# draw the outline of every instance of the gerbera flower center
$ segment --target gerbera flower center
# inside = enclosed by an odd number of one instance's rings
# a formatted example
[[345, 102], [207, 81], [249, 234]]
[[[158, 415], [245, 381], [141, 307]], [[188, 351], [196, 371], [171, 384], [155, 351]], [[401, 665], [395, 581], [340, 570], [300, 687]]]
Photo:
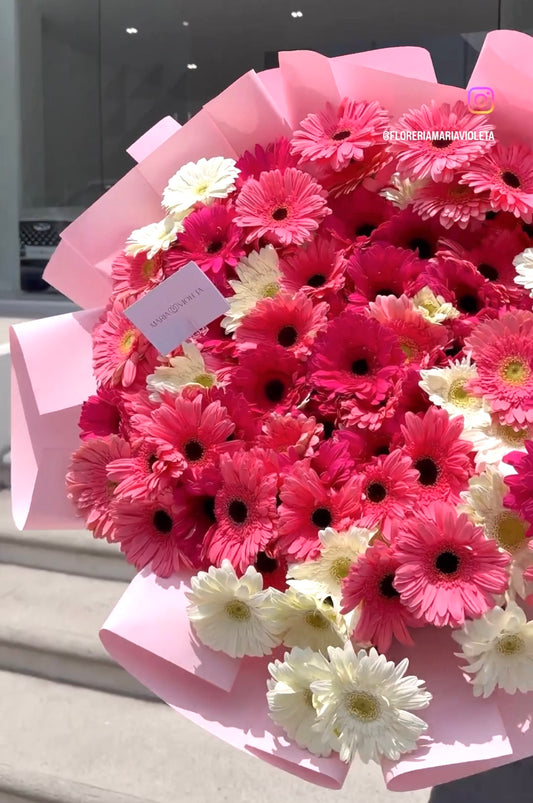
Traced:
[[434, 148], [441, 149], [447, 148], [449, 146], [453, 143], [453, 139], [449, 137], [444, 137], [442, 138], [438, 137], [431, 140], [431, 143]]
[[276, 296], [279, 291], [279, 286], [276, 282], [272, 282], [264, 286], [262, 290], [261, 295], [262, 298], [272, 298]]
[[270, 380], [266, 383], [264, 387], [264, 391], [265, 395], [270, 402], [274, 403], [278, 403], [283, 399], [285, 392], [285, 385], [283, 381], [279, 378], [275, 378]]
[[322, 274], [317, 273], [309, 277], [306, 282], [306, 285], [314, 288], [318, 288], [323, 286], [326, 282], [326, 277]]
[[458, 556], [454, 553], [449, 551], [445, 551], [440, 553], [435, 560], [435, 567], [440, 573], [448, 575], [454, 574], [458, 569], [460, 562]]
[[328, 508], [321, 507], [316, 509], [315, 509], [311, 517], [312, 522], [317, 528], [324, 529], [330, 526], [332, 522], [332, 515]]
[[393, 290], [389, 288], [381, 288], [376, 291], [376, 296], [380, 295], [381, 296], [393, 296], [397, 297], [397, 293]]
[[381, 706], [376, 696], [367, 692], [357, 691], [348, 694], [346, 698], [346, 707], [349, 713], [354, 717], [362, 721], [367, 722], [375, 721], [381, 715]]
[[146, 280], [150, 279], [153, 275], [156, 267], [155, 263], [153, 259], [147, 259], [143, 264], [141, 268], [141, 276]]
[[193, 439], [187, 442], [184, 447], [184, 452], [186, 459], [190, 462], [196, 462], [200, 460], [203, 456], [205, 451], [203, 445], [198, 441]]
[[343, 129], [333, 134], [332, 139], [336, 141], [341, 141], [348, 138], [351, 134], [351, 130]]
[[490, 281], [496, 281], [499, 276], [498, 270], [491, 265], [486, 263], [481, 263], [478, 267], [478, 272], [485, 278]]
[[522, 637], [517, 634], [510, 634], [499, 637], [496, 643], [496, 650], [501, 655], [507, 656], [519, 654], [523, 652], [526, 646], [525, 641]]
[[310, 689], [309, 688], [304, 690], [303, 691], [303, 699], [306, 705], [310, 707], [310, 708], [314, 710], [313, 699], [313, 695]]
[[379, 590], [381, 595], [389, 599], [395, 598], [400, 596], [398, 591], [394, 588], [393, 584], [394, 578], [394, 574], [389, 574], [384, 576], [381, 580], [379, 584]]
[[457, 298], [457, 306], [460, 311], [466, 314], [473, 315], [477, 313], [481, 307], [480, 301], [477, 296], [471, 293], [465, 293]]
[[157, 531], [163, 534], [167, 534], [171, 532], [173, 524], [172, 519], [166, 511], [162, 510], [156, 510], [153, 515], [152, 521], [154, 526]]
[[529, 426], [523, 429], [515, 430], [511, 425], [506, 425], [496, 424], [495, 429], [495, 433], [506, 445], [522, 447], [525, 441], [530, 438], [531, 433]]
[[526, 524], [513, 513], [509, 511], [504, 511], [498, 518], [496, 524], [496, 539], [500, 547], [511, 553], [516, 552], [520, 547], [526, 543]]
[[105, 484], [105, 489], [107, 497], [110, 498], [114, 495], [115, 490], [118, 485], [118, 483], [110, 480], [107, 480]]
[[434, 254], [434, 249], [430, 243], [424, 238], [415, 237], [407, 243], [407, 247], [413, 251], [418, 250], [419, 256], [422, 259], [427, 259], [431, 258]]
[[279, 222], [285, 220], [288, 216], [289, 213], [287, 207], [282, 206], [276, 208], [272, 211], [271, 216], [275, 221]]
[[202, 387], [209, 388], [214, 385], [214, 377], [210, 374], [205, 373], [201, 373], [194, 378], [194, 383], [201, 385]]
[[278, 564], [276, 559], [269, 556], [263, 551], [257, 553], [257, 558], [255, 563], [255, 567], [258, 572], [267, 574], [272, 573], [277, 570]]
[[215, 511], [215, 496], [207, 496], [203, 498], [201, 506], [204, 514], [207, 518], [213, 522], [217, 521], [216, 520]]
[[126, 355], [130, 354], [133, 349], [135, 345], [137, 335], [135, 329], [129, 329], [124, 332], [120, 340], [118, 345], [119, 349], [122, 354]]
[[233, 600], [225, 605], [225, 611], [230, 619], [241, 622], [250, 619], [251, 615], [249, 607], [243, 602], [239, 600]]
[[214, 240], [216, 241], [211, 242], [206, 249], [207, 253], [212, 254], [218, 253], [223, 247], [224, 243], [220, 240]]
[[439, 474], [439, 468], [432, 458], [428, 457], [419, 458], [414, 464], [414, 468], [419, 472], [419, 481], [421, 485], [428, 486], [436, 484]]
[[198, 183], [194, 189], [195, 194], [200, 197], [204, 196], [207, 191], [209, 187], [209, 182], [207, 181], [203, 181], [205, 182]]
[[366, 490], [366, 495], [369, 501], [375, 503], [379, 503], [383, 501], [387, 495], [387, 491], [385, 487], [382, 483], [374, 482], [369, 484]]
[[501, 173], [501, 178], [504, 183], [513, 189], [517, 189], [521, 187], [521, 182], [518, 176], [514, 172], [506, 170]]
[[413, 360], [417, 355], [419, 350], [417, 345], [414, 341], [406, 339], [402, 339], [398, 342], [402, 351], [406, 357], [406, 361], [409, 362]]
[[373, 224], [368, 223], [364, 223], [356, 228], [355, 232], [355, 236], [369, 236], [375, 230], [376, 226]]
[[330, 568], [330, 574], [333, 579], [340, 581], [344, 579], [349, 573], [351, 564], [351, 559], [345, 555], [344, 557], [340, 557], [334, 560]]
[[305, 622], [311, 627], [318, 630], [325, 630], [329, 628], [329, 622], [325, 616], [319, 611], [315, 610], [305, 613]]
[[228, 507], [228, 514], [235, 524], [242, 524], [246, 521], [248, 514], [248, 509], [246, 504], [241, 500], [236, 499], [231, 501]]
[[285, 348], [289, 348], [293, 346], [296, 342], [298, 337], [298, 333], [295, 327], [291, 325], [288, 325], [281, 328], [278, 333], [277, 340], [280, 345]]
[[351, 369], [352, 373], [356, 375], [361, 376], [365, 375], [369, 373], [369, 366], [367, 360], [364, 358], [360, 358], [353, 361], [351, 365]]
[[479, 405], [479, 401], [466, 390], [465, 385], [467, 380], [464, 378], [460, 378], [453, 381], [450, 386], [448, 394], [448, 400], [453, 404], [458, 407], [466, 408]]
[[525, 361], [518, 357], [505, 359], [500, 368], [500, 376], [506, 381], [511, 384], [523, 384], [529, 377], [531, 372], [529, 366]]
[[155, 464], [157, 461], [157, 456], [154, 454], [150, 454], [147, 459], [147, 467], [149, 472], [151, 473], [153, 472], [153, 468]]

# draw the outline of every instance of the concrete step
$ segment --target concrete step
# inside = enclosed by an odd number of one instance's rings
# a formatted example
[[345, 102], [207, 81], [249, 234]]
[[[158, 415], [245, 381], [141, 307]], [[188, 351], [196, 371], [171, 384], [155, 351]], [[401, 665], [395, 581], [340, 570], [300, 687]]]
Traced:
[[126, 561], [117, 544], [110, 544], [100, 539], [94, 539], [88, 531], [18, 531], [12, 519], [10, 493], [3, 489], [0, 493], [0, 563], [7, 563], [89, 577], [121, 581], [130, 581], [135, 575], [135, 569]]
[[[0, 671], [0, 695], [2, 714], [0, 733], [0, 754], [2, 762], [9, 765], [11, 777], [23, 778], [26, 772], [46, 773], [57, 778], [136, 796], [146, 803], [286, 803], [301, 800], [311, 803], [353, 803], [356, 799], [367, 803], [428, 803], [428, 790], [395, 794], [386, 790], [379, 766], [355, 763], [342, 791], [331, 791], [310, 784], [231, 747], [174, 713], [166, 706], [92, 690], [67, 686], [40, 679]], [[91, 797], [66, 798], [71, 803], [94, 803]], [[104, 803], [116, 803], [110, 795]], [[60, 797], [51, 800], [62, 803], [65, 799]], [[0, 802], [7, 803], [1, 795]]]
[[77, 576], [8, 564], [0, 564], [1, 613], [0, 620], [0, 668], [88, 687], [102, 689], [120, 694], [152, 698], [151, 694], [112, 660], [99, 642], [98, 631], [125, 589], [126, 583]]

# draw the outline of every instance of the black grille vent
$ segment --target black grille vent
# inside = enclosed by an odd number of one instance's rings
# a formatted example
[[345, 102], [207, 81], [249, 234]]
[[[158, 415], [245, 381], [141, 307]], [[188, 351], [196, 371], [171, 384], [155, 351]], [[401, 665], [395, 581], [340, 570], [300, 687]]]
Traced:
[[46, 221], [23, 221], [19, 223], [19, 229], [20, 245], [25, 246], [56, 247], [60, 241], [60, 232], [70, 223], [67, 221], [62, 222], [54, 221]]

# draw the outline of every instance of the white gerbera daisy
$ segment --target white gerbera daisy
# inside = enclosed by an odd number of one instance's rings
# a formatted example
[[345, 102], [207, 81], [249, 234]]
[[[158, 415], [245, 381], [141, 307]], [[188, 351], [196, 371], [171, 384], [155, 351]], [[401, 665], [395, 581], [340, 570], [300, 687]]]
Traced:
[[223, 318], [222, 325], [227, 333], [234, 332], [245, 315], [252, 310], [257, 302], [263, 298], [276, 296], [280, 288], [281, 273], [279, 269], [279, 259], [274, 246], [268, 245], [258, 252], [254, 251], [240, 261], [235, 269], [239, 280], [230, 280], [229, 283], [234, 292], [234, 296], [227, 298], [230, 306], [227, 316]]
[[354, 526], [345, 531], [338, 532], [332, 528], [327, 528], [318, 532], [321, 544], [321, 554], [319, 559], [291, 565], [287, 573], [289, 585], [304, 593], [309, 593], [310, 589], [320, 588], [322, 598], [329, 596], [340, 599], [342, 582], [349, 572], [351, 564], [365, 551], [375, 531]]
[[328, 650], [330, 665], [330, 677], [312, 683], [313, 702], [318, 714], [315, 729], [322, 732], [325, 742], [331, 734], [339, 735], [341, 760], [348, 762], [357, 752], [365, 764], [370, 760], [379, 761], [382, 755], [395, 761], [404, 753], [414, 750], [419, 737], [427, 728], [426, 723], [410, 711], [427, 707], [431, 699], [431, 694], [425, 690], [423, 681], [414, 676], [404, 676], [408, 666], [408, 658], [396, 665], [374, 649], [355, 652], [351, 643], [347, 642], [343, 648], [332, 648]]
[[198, 162], [190, 162], [182, 166], [170, 179], [163, 193], [163, 206], [174, 214], [187, 213], [198, 203], [208, 204], [217, 198], [226, 198], [235, 188], [235, 181], [240, 172], [234, 160], [219, 156], [207, 159], [202, 157]]
[[533, 295], [533, 248], [528, 248], [513, 258], [513, 264], [516, 268], [516, 276], [513, 278], [515, 283], [522, 286], [530, 291], [530, 295]]
[[525, 441], [531, 439], [533, 435], [533, 428], [529, 425], [522, 429], [516, 430], [508, 425], [503, 425], [496, 419], [491, 418], [487, 423], [473, 427], [465, 427], [461, 437], [472, 442], [475, 455], [476, 467], [481, 470], [488, 466], [494, 466], [499, 472], [505, 476], [515, 473], [514, 469], [509, 465], [503, 462], [503, 458], [510, 452], [516, 450], [525, 452]]
[[392, 175], [388, 186], [381, 190], [380, 195], [390, 201], [400, 209], [405, 209], [411, 204], [418, 189], [426, 183], [424, 180], [417, 180], [413, 181], [406, 178], [401, 178], [399, 173], [397, 172]]
[[321, 654], [309, 649], [295, 648], [285, 654], [283, 662], [278, 660], [268, 666], [271, 677], [267, 682], [268, 689], [267, 698], [271, 719], [284, 729], [289, 738], [293, 740], [300, 746], [319, 756], [329, 756], [333, 747], [324, 743], [321, 734], [312, 729], [316, 722], [316, 713], [313, 703], [313, 696], [310, 688], [312, 682], [329, 677], [329, 663]]
[[184, 355], [169, 358], [170, 365], [157, 366], [152, 374], [147, 377], [147, 387], [150, 392], [150, 400], [159, 402], [161, 393], [165, 392], [176, 394], [187, 385], [197, 385], [208, 388], [216, 384], [216, 375], [207, 371], [202, 354], [196, 345], [186, 341], [182, 345]]
[[477, 369], [471, 362], [470, 357], [466, 357], [462, 360], [456, 362], [445, 368], [434, 368], [420, 371], [421, 379], [419, 385], [428, 395], [432, 403], [446, 410], [451, 417], [460, 415], [464, 417], [465, 427], [471, 427], [481, 426], [490, 422], [490, 417], [488, 408], [482, 397], [476, 396], [467, 390], [466, 386], [469, 381], [477, 376]]
[[524, 611], [514, 602], [509, 602], [505, 610], [500, 607], [495, 607], [478, 619], [466, 622], [461, 629], [452, 632], [453, 638], [461, 645], [462, 651], [456, 655], [470, 662], [463, 670], [472, 675], [474, 696], [489, 697], [498, 686], [510, 694], [533, 691], [533, 622], [528, 622]]
[[242, 577], [238, 578], [229, 560], [223, 560], [221, 568], [211, 566], [207, 572], [201, 572], [191, 579], [192, 590], [185, 595], [189, 600], [188, 615], [200, 640], [206, 645], [214, 650], [225, 652], [232, 657], [261, 656], [270, 653], [273, 648], [279, 645], [280, 640], [272, 628], [268, 613], [268, 605], [272, 592], [268, 589], [264, 591], [262, 576], [251, 565]]
[[167, 215], [164, 219], [156, 223], [150, 224], [139, 229], [134, 230], [129, 237], [125, 249], [125, 253], [131, 256], [135, 256], [140, 253], [146, 252], [148, 260], [152, 258], [160, 251], [167, 250], [176, 239], [178, 233], [184, 229], [180, 219], [172, 215]]
[[432, 323], [441, 323], [447, 320], [458, 317], [460, 313], [450, 302], [446, 302], [442, 296], [435, 295], [429, 287], [425, 286], [414, 296], [412, 300], [415, 307], [426, 320]]
[[343, 617], [329, 601], [289, 588], [286, 592], [272, 596], [269, 615], [274, 630], [279, 633], [282, 641], [287, 647], [307, 647], [325, 654], [329, 646], [342, 646], [348, 637], [346, 625]]

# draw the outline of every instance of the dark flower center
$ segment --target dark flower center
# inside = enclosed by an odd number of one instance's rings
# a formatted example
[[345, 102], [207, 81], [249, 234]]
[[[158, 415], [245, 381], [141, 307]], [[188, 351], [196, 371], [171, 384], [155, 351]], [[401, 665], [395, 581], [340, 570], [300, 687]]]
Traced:
[[369, 500], [374, 503], [378, 503], [382, 501], [386, 497], [387, 493], [386, 489], [383, 484], [377, 482], [373, 482], [367, 487], [366, 491], [366, 495]]
[[287, 325], [282, 328], [278, 333], [277, 340], [280, 345], [285, 348], [289, 348], [294, 345], [298, 337], [298, 333], [296, 329], [292, 325]]
[[156, 510], [153, 515], [153, 524], [156, 530], [161, 533], [166, 534], [170, 533], [172, 529], [173, 524], [172, 519], [166, 511], [162, 510]]
[[271, 217], [276, 221], [281, 221], [285, 220], [288, 216], [288, 209], [285, 207], [279, 207], [272, 212]]
[[462, 349], [462, 344], [458, 341], [454, 341], [451, 346], [446, 349], [445, 350], [445, 354], [448, 356], [456, 356]]
[[351, 131], [349, 130], [342, 130], [340, 131], [335, 133], [332, 137], [333, 140], [339, 141], [343, 140], [347, 138], [351, 135]]
[[452, 144], [453, 140], [452, 138], [447, 137], [445, 138], [438, 138], [432, 139], [432, 146], [438, 149], [442, 149], [447, 147]]
[[273, 573], [277, 569], [278, 565], [277, 560], [267, 555], [264, 551], [259, 551], [257, 557], [255, 564], [255, 569], [262, 573]]
[[525, 223], [526, 224], [522, 224], [522, 229], [529, 237], [533, 237], [533, 224], [529, 224]]
[[202, 509], [204, 514], [210, 521], [214, 522], [216, 521], [215, 510], [215, 496], [205, 496], [202, 501]]
[[510, 171], [503, 171], [501, 175], [502, 181], [510, 187], [516, 189], [520, 188], [521, 182], [518, 176], [514, 172]]
[[311, 519], [313, 524], [320, 529], [326, 528], [330, 526], [332, 522], [332, 516], [330, 511], [326, 508], [317, 508], [313, 513]]
[[415, 469], [418, 470], [420, 475], [419, 480], [420, 484], [427, 486], [433, 485], [436, 483], [439, 473], [439, 469], [435, 462], [429, 457], [418, 459], [414, 464]]
[[480, 302], [477, 296], [473, 294], [466, 293], [458, 298], [457, 303], [458, 309], [462, 312], [466, 314], [474, 314], [478, 312], [481, 306]]
[[280, 378], [276, 378], [271, 380], [266, 383], [264, 389], [265, 395], [270, 402], [276, 403], [281, 401], [285, 393], [285, 384]]
[[247, 505], [241, 500], [232, 500], [228, 507], [228, 513], [231, 519], [237, 524], [242, 524], [246, 521], [248, 513]]
[[362, 224], [356, 228], [355, 233], [356, 236], [369, 236], [373, 232], [376, 227], [375, 225], [368, 223], [366, 224]]
[[435, 568], [440, 572], [444, 574], [452, 574], [456, 572], [459, 566], [459, 559], [456, 554], [446, 551], [437, 556], [435, 563]]
[[194, 462], [198, 461], [203, 457], [204, 453], [204, 448], [201, 443], [196, 440], [190, 440], [185, 444], [184, 448], [184, 452], [186, 459], [190, 462]]
[[374, 455], [377, 456], [383, 455], [387, 455], [390, 453], [390, 449], [388, 445], [384, 444], [379, 446], [374, 450]]
[[488, 211], [485, 216], [485, 219], [488, 220], [492, 220], [496, 218], [497, 214], [495, 211]]
[[335, 429], [335, 425], [333, 421], [324, 420], [323, 422], [322, 420], [324, 439], [328, 439], [332, 436]]
[[399, 592], [394, 588], [393, 584], [394, 578], [394, 574], [389, 574], [382, 578], [379, 584], [379, 590], [382, 595], [387, 598], [391, 599], [399, 596]]
[[381, 288], [376, 291], [376, 296], [380, 295], [383, 296], [397, 296], [397, 293], [393, 290], [389, 288]]
[[496, 268], [486, 263], [481, 263], [478, 267], [479, 273], [485, 278], [490, 281], [497, 281], [499, 274]]
[[152, 454], [148, 457], [147, 462], [147, 464], [149, 472], [153, 472], [153, 467], [154, 465], [157, 461], [157, 456], [153, 454]]
[[217, 240], [210, 243], [206, 250], [208, 254], [215, 254], [221, 250], [223, 246], [223, 242], [219, 240]]
[[322, 286], [326, 283], [326, 277], [322, 274], [314, 274], [308, 278], [306, 284], [311, 287], [318, 288]]
[[429, 259], [434, 255], [434, 251], [433, 247], [427, 240], [423, 238], [415, 237], [407, 243], [407, 247], [413, 251], [418, 250], [419, 256], [422, 259]]
[[369, 373], [369, 366], [367, 360], [364, 358], [360, 358], [353, 361], [351, 366], [351, 370], [353, 374], [361, 376], [365, 375]]

